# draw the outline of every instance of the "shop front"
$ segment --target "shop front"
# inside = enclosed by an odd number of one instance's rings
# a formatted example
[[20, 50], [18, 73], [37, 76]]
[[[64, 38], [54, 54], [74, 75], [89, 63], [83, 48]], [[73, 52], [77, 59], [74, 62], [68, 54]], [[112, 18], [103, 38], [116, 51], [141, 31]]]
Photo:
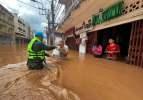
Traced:
[[101, 9], [98, 11], [100, 12], [92, 16], [92, 20], [88, 20], [85, 22], [84, 22], [79, 26], [75, 26], [75, 32], [73, 32], [73, 35], [69, 38], [71, 42], [69, 42], [69, 45], [74, 45], [76, 44], [76, 40], [79, 40], [78, 43], [79, 44], [83, 38], [83, 36], [86, 36], [87, 40], [86, 41], [86, 50], [88, 53], [92, 53], [91, 50], [94, 44], [97, 42], [103, 45], [103, 53], [104, 55], [108, 42], [108, 40], [111, 38], [115, 40], [116, 42], [120, 47], [120, 52], [119, 59], [120, 57], [121, 61], [125, 61], [131, 64], [132, 64], [143, 67], [143, 45], [142, 47], [143, 41], [143, 1], [141, 0], [135, 0], [131, 2], [126, 2], [122, 0], [114, 4], [107, 8]]
[[103, 11], [98, 13], [100, 14], [94, 15], [93, 15], [92, 19], [92, 23], [94, 27], [94, 29], [90, 31], [96, 33], [97, 33], [97, 40], [101, 45], [102, 43], [104, 50], [104, 54], [108, 43], [108, 40], [111, 38], [115, 40], [118, 45], [119, 43], [120, 49], [120, 55], [119, 55], [122, 61], [125, 61], [131, 64], [143, 67], [143, 26], [143, 1], [139, 0], [135, 0], [135, 1], [130, 2], [127, 4], [126, 4], [122, 1], [119, 2], [106, 9], [102, 10]]
[[81, 42], [85, 42], [85, 49], [86, 51], [84, 52], [91, 53], [91, 49], [93, 44], [94, 44], [96, 37], [96, 33], [95, 32], [91, 32], [89, 31], [93, 29], [93, 27], [91, 21], [91, 19], [84, 21], [80, 26], [76, 26], [76, 29], [75, 33], [78, 37], [79, 34], [80, 36], [78, 40], [79, 40], [79, 44], [78, 42], [79, 45], [83, 43]]
[[79, 36], [76, 36], [75, 33], [75, 27], [71, 27], [71, 28], [67, 30], [64, 34], [66, 38], [66, 44], [68, 45], [70, 49], [74, 50], [78, 50], [78, 46], [76, 42]]
[[[100, 43], [103, 47], [104, 48], [103, 50], [105, 54], [105, 50], [108, 44], [108, 40], [111, 38], [115, 40], [115, 41], [120, 47], [120, 60], [125, 61], [131, 64], [143, 67], [143, 20], [138, 20], [136, 21], [125, 23], [124, 24], [111, 27], [102, 29], [100, 30], [94, 31], [92, 32], [97, 33], [97, 39], [98, 43]], [[91, 39], [92, 38], [94, 37], [91, 35]], [[89, 34], [94, 34], [92, 33], [91, 33]], [[95, 41], [94, 38], [93, 41]], [[88, 43], [91, 44], [93, 43]]]

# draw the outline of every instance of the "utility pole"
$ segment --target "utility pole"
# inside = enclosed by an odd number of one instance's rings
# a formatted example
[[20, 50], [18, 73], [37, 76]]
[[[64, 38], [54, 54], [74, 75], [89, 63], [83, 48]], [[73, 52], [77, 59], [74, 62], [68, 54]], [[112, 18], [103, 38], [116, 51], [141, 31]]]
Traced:
[[51, 8], [52, 18], [52, 27], [54, 31], [55, 23], [55, 16], [54, 7], [55, 9], [54, 4], [54, 0], [52, 0], [51, 4]]
[[[52, 45], [54, 45], [55, 35], [55, 6], [54, 1], [56, 0], [51, 0], [51, 6], [50, 4], [51, 8], [49, 9], [48, 10], [48, 13], [44, 14], [41, 15], [46, 15], [48, 22], [48, 30], [47, 34], [49, 37], [51, 46]], [[43, 4], [37, 0], [31, 0], [31, 1], [41, 4], [42, 6], [42, 8], [39, 8], [39, 10], [45, 11], [48, 9], [45, 8], [44, 7], [43, 9]], [[48, 41], [47, 40], [47, 42], [48, 42]]]
[[52, 0], [51, 3], [51, 9], [52, 21], [51, 20], [52, 28], [51, 37], [51, 41], [52, 43], [50, 44], [54, 45], [55, 35], [54, 30], [55, 32], [55, 11], [54, 13], [55, 8], [54, 4], [54, 0]]
[[51, 44], [50, 40], [51, 42], [50, 34], [51, 36], [51, 30], [50, 17], [50, 10], [48, 10], [47, 14], [48, 26], [48, 30], [46, 31], [47, 37], [48, 35], [47, 39], [47, 43], [50, 44]]

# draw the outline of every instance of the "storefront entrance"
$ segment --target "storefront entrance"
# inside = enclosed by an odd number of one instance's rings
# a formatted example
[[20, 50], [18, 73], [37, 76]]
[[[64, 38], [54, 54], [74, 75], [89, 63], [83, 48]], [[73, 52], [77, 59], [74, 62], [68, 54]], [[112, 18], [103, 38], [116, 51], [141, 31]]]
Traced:
[[129, 44], [131, 31], [132, 25], [131, 23], [127, 24], [126, 24], [110, 28], [99, 31], [98, 32], [97, 39], [99, 43], [103, 45], [104, 50], [104, 52], [108, 44], [108, 40], [111, 38], [115, 40], [115, 41], [120, 47], [120, 57], [122, 58], [126, 58], [128, 55]]
[[139, 66], [143, 67], [143, 20], [138, 20], [140, 21], [135, 21], [131, 23], [126, 24], [117, 26], [115, 27], [110, 28], [98, 31], [97, 36], [97, 41], [101, 44], [103, 45], [104, 49], [104, 51], [108, 43], [109, 38], [113, 38], [116, 42], [117, 43], [119, 44], [121, 52], [120, 54], [120, 58], [124, 60], [128, 61], [128, 63]]

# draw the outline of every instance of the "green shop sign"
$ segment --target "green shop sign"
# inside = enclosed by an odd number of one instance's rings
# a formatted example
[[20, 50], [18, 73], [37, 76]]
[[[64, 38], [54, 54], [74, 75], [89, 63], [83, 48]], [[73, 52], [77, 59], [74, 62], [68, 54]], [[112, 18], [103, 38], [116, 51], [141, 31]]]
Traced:
[[124, 3], [125, 2], [121, 1], [117, 3], [104, 10], [105, 11], [101, 12], [97, 15], [93, 15], [92, 18], [92, 25], [94, 26], [98, 24], [100, 24], [104, 22], [117, 17], [122, 15], [123, 7]]

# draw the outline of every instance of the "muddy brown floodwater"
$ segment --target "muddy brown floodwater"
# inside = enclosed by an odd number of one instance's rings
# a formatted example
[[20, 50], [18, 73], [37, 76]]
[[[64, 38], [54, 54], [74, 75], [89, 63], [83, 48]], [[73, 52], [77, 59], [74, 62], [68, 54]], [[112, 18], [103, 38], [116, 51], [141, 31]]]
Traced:
[[48, 58], [47, 63], [49, 64], [42, 70], [28, 70], [26, 64], [26, 46], [9, 46], [1, 45], [0, 54], [0, 100], [80, 100], [78, 96], [74, 93], [71, 91], [63, 87], [58, 85], [56, 81], [60, 75], [60, 63], [62, 63], [62, 61], [58, 59]]
[[129, 65], [121, 62], [117, 62], [103, 59], [97, 59], [90, 55], [83, 56], [79, 56], [77, 52], [71, 52], [70, 55], [69, 60], [66, 62], [62, 64], [62, 74], [61, 81], [60, 81], [63, 86], [70, 89], [78, 94], [81, 100], [143, 100], [143, 69], [138, 67]]
[[26, 46], [24, 45], [20, 46], [12, 45], [0, 45], [0, 67], [4, 65], [17, 63], [18, 62], [25, 61], [26, 57]]
[[45, 69], [38, 71], [31, 71], [27, 70], [26, 63], [26, 51], [25, 47], [11, 47], [7, 46], [3, 47], [1, 45], [0, 52], [0, 100], [80, 100], [136, 100], [143, 100], [143, 69], [120, 62], [111, 61], [103, 59], [97, 59], [92, 56], [87, 54], [86, 56], [80, 55], [80, 57], [76, 51], [70, 51], [69, 57], [65, 60], [61, 60], [53, 58], [47, 58], [48, 65]]

